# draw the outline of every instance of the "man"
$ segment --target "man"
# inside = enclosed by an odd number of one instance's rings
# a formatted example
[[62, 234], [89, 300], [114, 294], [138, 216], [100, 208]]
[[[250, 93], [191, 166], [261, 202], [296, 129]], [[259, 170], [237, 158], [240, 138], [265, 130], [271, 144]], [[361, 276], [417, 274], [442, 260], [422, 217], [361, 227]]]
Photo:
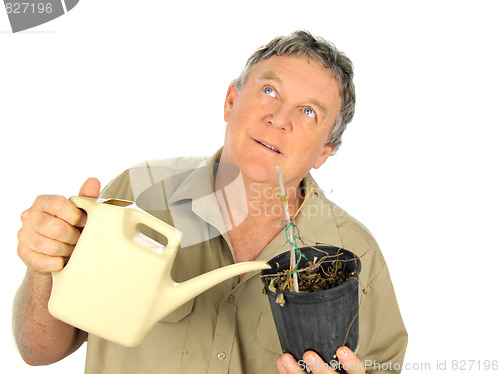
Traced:
[[[363, 258], [360, 279], [363, 291], [360, 313], [360, 341], [357, 356], [344, 346], [336, 354], [349, 374], [365, 372], [364, 363], [388, 364], [398, 372], [403, 360], [407, 338], [385, 262], [372, 236], [363, 226], [324, 197], [309, 174], [310, 168], [319, 168], [339, 147], [342, 133], [354, 114], [354, 91], [351, 62], [332, 45], [305, 32], [298, 32], [277, 38], [254, 53], [240, 77], [229, 86], [224, 107], [224, 118], [227, 123], [223, 149], [208, 159], [180, 159], [149, 162], [126, 171], [108, 185], [100, 196], [134, 200], [142, 208], [180, 229], [188, 240], [179, 251], [173, 270], [174, 279], [181, 281], [228, 264], [259, 259], [267, 261], [288, 248], [281, 223], [285, 218], [280, 199], [276, 166], [280, 166], [292, 216], [299, 211], [295, 221], [299, 242], [304, 245], [326, 244], [350, 249]], [[159, 322], [137, 348], [125, 348], [65, 324], [50, 315], [46, 307], [52, 285], [50, 272], [61, 270], [72, 252], [87, 216], [61, 196], [39, 196], [29, 210], [22, 214], [23, 226], [19, 233], [18, 253], [29, 269], [16, 297], [14, 330], [21, 355], [29, 364], [50, 364], [72, 353], [88, 339], [86, 373], [276, 373], [301, 373], [308, 367], [314, 373], [334, 373], [314, 352], [306, 352], [302, 361], [296, 362], [290, 354], [282, 354], [267, 300], [261, 293], [262, 285], [257, 273], [249, 273], [227, 281], [205, 292]], [[91, 178], [81, 188], [80, 195], [98, 197], [100, 190], [100, 182]], [[233, 188], [236, 179], [241, 182], [239, 187]], [[239, 170], [235, 179], [232, 166]], [[366, 372], [377, 372], [368, 366]]]

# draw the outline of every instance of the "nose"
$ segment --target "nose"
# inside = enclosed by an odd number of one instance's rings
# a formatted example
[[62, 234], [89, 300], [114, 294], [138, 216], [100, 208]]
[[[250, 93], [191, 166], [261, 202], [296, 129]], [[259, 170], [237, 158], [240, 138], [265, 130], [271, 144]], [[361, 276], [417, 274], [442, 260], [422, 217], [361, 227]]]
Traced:
[[276, 104], [272, 109], [266, 117], [266, 124], [267, 124], [281, 130], [285, 131], [289, 131], [291, 128], [291, 110], [286, 106], [282, 104]]

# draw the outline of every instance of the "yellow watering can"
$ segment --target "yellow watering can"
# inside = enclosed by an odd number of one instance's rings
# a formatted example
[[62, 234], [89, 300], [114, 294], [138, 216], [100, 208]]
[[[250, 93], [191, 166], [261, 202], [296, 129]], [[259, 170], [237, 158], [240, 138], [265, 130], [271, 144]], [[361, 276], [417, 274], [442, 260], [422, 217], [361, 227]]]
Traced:
[[[138, 345], [153, 326], [165, 316], [206, 290], [236, 275], [269, 268], [268, 264], [263, 261], [244, 262], [217, 269], [180, 283], [175, 283], [171, 276], [171, 270], [179, 245], [182, 234], [178, 230], [140, 209], [132, 202], [120, 200], [105, 200], [79, 196], [69, 198], [78, 207], [86, 211], [88, 216], [86, 225], [68, 263], [61, 271], [53, 273], [53, 285], [49, 305], [49, 312], [55, 317], [78, 328], [111, 341], [130, 347]], [[141, 223], [166, 237], [168, 242], [165, 247], [142, 234], [137, 228]]]

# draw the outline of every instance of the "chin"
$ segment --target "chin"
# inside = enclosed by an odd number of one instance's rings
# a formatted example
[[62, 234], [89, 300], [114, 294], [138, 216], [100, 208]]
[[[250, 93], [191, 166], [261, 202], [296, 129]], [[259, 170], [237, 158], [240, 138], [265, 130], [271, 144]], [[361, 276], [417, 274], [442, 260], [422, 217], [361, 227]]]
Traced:
[[244, 180], [255, 183], [274, 184], [278, 184], [278, 179], [276, 171], [275, 166], [271, 167], [257, 166], [255, 164], [247, 167], [243, 166], [242, 165], [241, 170]]

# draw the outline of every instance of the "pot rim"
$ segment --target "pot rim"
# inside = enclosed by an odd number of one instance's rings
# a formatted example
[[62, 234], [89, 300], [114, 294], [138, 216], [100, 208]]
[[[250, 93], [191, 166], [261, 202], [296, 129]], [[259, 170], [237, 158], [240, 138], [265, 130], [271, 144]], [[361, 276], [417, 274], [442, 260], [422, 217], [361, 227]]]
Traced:
[[324, 245], [319, 245], [317, 246], [310, 246], [298, 248], [299, 251], [303, 249], [314, 248], [322, 249], [327, 248], [331, 248], [347, 252], [348, 256], [352, 256], [352, 258], [356, 260], [356, 266], [358, 273], [354, 277], [349, 279], [341, 285], [323, 290], [311, 292], [299, 292], [299, 293], [288, 291], [274, 291], [270, 290], [269, 285], [263, 275], [267, 275], [276, 274], [273, 263], [278, 261], [290, 254], [290, 252], [288, 251], [278, 254], [268, 261], [268, 263], [271, 267], [271, 269], [265, 269], [261, 271], [261, 280], [265, 287], [266, 291], [272, 295], [278, 295], [278, 293], [282, 293], [287, 298], [294, 299], [313, 294], [317, 297], [330, 292], [335, 289], [337, 293], [341, 292], [345, 289], [354, 287], [352, 284], [354, 281], [357, 285], [359, 281], [359, 273], [361, 270], [361, 261], [355, 253], [349, 250], [340, 247]]

